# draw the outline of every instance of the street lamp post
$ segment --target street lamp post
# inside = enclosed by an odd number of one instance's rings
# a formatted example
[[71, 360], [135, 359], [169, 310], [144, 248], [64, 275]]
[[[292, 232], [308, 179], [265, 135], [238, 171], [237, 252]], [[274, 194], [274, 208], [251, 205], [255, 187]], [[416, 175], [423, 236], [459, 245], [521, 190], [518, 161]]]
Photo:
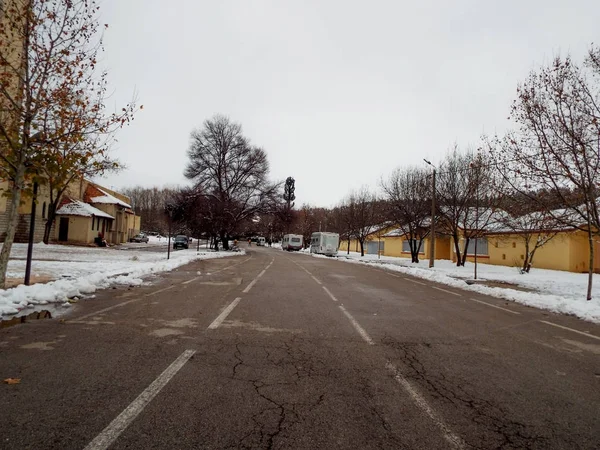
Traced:
[[425, 163], [431, 166], [433, 170], [432, 179], [432, 194], [431, 217], [430, 244], [430, 255], [429, 266], [430, 268], [434, 267], [435, 253], [435, 224], [436, 206], [435, 202], [436, 196], [436, 167], [428, 160], [424, 159]]

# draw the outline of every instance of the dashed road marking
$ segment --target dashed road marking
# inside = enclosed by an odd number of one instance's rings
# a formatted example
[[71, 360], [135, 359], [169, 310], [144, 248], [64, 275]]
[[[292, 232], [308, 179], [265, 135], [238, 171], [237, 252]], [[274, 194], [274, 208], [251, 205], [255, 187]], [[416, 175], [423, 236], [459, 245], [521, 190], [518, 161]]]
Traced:
[[346, 316], [348, 318], [355, 329], [363, 339], [366, 342], [370, 345], [374, 345], [374, 342], [368, 334], [354, 318], [342, 305], [339, 305], [339, 307]]
[[90, 317], [95, 316], [126, 305], [132, 303], [142, 300], [138, 298], [139, 299], [135, 299], [123, 302], [116, 305], [99, 310], [82, 316], [69, 321], [69, 322], [74, 323], [85, 320], [86, 319]]
[[[325, 291], [330, 297], [333, 301], [338, 302], [338, 299], [326, 288], [328, 287], [323, 286], [322, 287]], [[321, 284], [320, 282], [319, 284]]]
[[576, 333], [593, 339], [600, 340], [600, 336], [598, 336], [585, 332], [584, 332], [577, 330], [564, 326], [550, 322], [542, 320], [539, 320], [539, 322], [552, 326], [567, 330]]
[[[244, 260], [232, 265], [231, 265], [210, 273], [209, 275], [213, 275], [222, 271], [232, 268], [245, 262], [251, 259], [253, 257], [249, 257]], [[189, 280], [182, 282], [182, 284], [188, 284], [193, 282], [201, 278], [200, 275]]]
[[252, 257], [251, 255], [250, 257], [244, 260], [237, 263], [223, 268], [216, 271], [212, 272], [213, 275], [220, 272], [231, 268], [241, 264], [251, 259]]
[[311, 275], [312, 278], [317, 284], [322, 285], [321, 281], [315, 277], [316, 276]]
[[442, 419], [436, 412], [427, 402], [424, 397], [420, 394], [392, 363], [388, 361], [386, 368], [392, 372], [396, 381], [401, 385], [410, 396], [418, 407], [429, 417], [442, 432], [444, 437], [452, 447], [452, 448], [460, 450], [466, 448], [465, 442], [448, 427]]
[[263, 276], [266, 271], [270, 268], [274, 261], [274, 259], [254, 278], [242, 292], [244, 293], [248, 293], [260, 278]]
[[178, 372], [196, 352], [195, 350], [186, 350], [172, 363], [118, 416], [92, 441], [85, 447], [85, 450], [103, 450], [109, 448], [120, 435], [140, 413], [154, 398]]
[[[421, 285], [425, 286], [428, 284], [418, 281], [414, 280], [410, 278], [406, 278], [405, 276], [404, 280]], [[394, 276], [393, 274], [392, 276]]]
[[440, 288], [436, 286], [431, 286], [432, 288], [446, 293], [460, 297], [462, 297], [462, 295], [458, 293], [453, 292], [442, 288]]
[[155, 295], [159, 293], [161, 293], [170, 289], [174, 288], [177, 285], [171, 285], [162, 289], [155, 291], [151, 293], [145, 294], [145, 297], [147, 297]]
[[217, 329], [239, 303], [241, 301], [241, 297], [238, 297], [233, 300], [231, 304], [226, 307], [221, 313], [208, 327], [208, 329]]
[[520, 315], [520, 313], [512, 310], [495, 305], [476, 299], [472, 298], [470, 298], [470, 300], [487, 306], [501, 310], [517, 315]]

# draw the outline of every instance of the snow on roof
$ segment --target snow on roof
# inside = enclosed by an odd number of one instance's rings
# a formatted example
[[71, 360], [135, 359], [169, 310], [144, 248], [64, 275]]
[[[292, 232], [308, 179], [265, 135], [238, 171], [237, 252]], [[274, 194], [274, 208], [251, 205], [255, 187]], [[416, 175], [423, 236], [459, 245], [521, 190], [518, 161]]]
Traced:
[[93, 216], [114, 219], [114, 217], [96, 208], [89, 204], [79, 201], [75, 200], [70, 203], [68, 203], [61, 207], [56, 213], [58, 215], [65, 215], [80, 216], [89, 217]]
[[92, 203], [115, 204], [128, 208], [132, 206], [127, 203], [108, 193], [102, 189], [97, 186], [94, 187], [104, 194], [103, 196], [91, 197], [90, 200]]
[[383, 235], [383, 237], [400, 237], [405, 235], [406, 234], [401, 228], [397, 228]]

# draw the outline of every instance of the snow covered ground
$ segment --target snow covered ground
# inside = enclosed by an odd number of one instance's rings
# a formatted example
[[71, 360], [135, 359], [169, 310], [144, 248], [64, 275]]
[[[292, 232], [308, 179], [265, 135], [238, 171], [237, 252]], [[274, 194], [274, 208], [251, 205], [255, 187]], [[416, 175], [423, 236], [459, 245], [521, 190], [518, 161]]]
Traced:
[[[17, 313], [27, 307], [52, 303], [68, 306], [68, 299], [74, 297], [88, 297], [98, 289], [105, 288], [115, 284], [138, 285], [143, 283], [142, 277], [164, 271], [168, 271], [195, 260], [217, 258], [244, 254], [244, 252], [213, 252], [201, 247], [199, 252], [196, 251], [196, 241], [190, 242], [190, 249], [186, 250], [171, 251], [171, 259], [166, 259], [166, 238], [159, 239], [151, 237], [149, 244], [130, 243], [108, 248], [36, 244], [33, 251], [32, 272], [32, 279], [52, 282], [33, 284], [29, 286], [21, 285], [11, 289], [0, 290], [0, 316]], [[14, 244], [12, 250], [7, 273], [7, 279], [23, 280], [25, 269], [27, 244]], [[148, 247], [152, 247], [163, 244], [165, 251], [148, 251]]]
[[[492, 296], [559, 313], [570, 314], [591, 322], [600, 323], [600, 275], [595, 274], [593, 279], [595, 296], [591, 301], [586, 301], [587, 283], [588, 275], [568, 272], [532, 268], [530, 274], [521, 274], [517, 268], [478, 263], [478, 281], [488, 283], [468, 285], [464, 280], [473, 280], [474, 263], [467, 263], [465, 267], [458, 267], [449, 260], [436, 260], [434, 269], [428, 267], [428, 259], [422, 260], [417, 264], [412, 264], [408, 258], [384, 257], [378, 259], [376, 255], [366, 255], [360, 258], [360, 253], [351, 252], [348, 256], [345, 252], [339, 252], [337, 260], [353, 263], [377, 265], [388, 270], [407, 274], [439, 283]], [[316, 257], [328, 258], [321, 255], [312, 255]], [[492, 286], [488, 284], [499, 284], [502, 286]]]

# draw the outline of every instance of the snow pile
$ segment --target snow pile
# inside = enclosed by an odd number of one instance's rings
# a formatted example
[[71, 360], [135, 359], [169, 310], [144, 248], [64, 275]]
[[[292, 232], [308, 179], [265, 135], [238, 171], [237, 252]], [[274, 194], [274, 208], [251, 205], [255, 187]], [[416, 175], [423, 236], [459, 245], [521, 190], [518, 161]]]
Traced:
[[[455, 263], [448, 260], [436, 260], [434, 269], [428, 267], [429, 260], [422, 260], [417, 264], [410, 263], [410, 259], [372, 255], [361, 257], [359, 253], [348, 254], [339, 252], [337, 260], [362, 264], [376, 265], [391, 271], [403, 273], [458, 288], [509, 300], [558, 313], [574, 315], [588, 321], [600, 323], [600, 275], [594, 275], [594, 283], [596, 295], [590, 302], [586, 300], [588, 274], [532, 268], [530, 274], [523, 274], [515, 267], [500, 266], [478, 263], [478, 279], [479, 283], [492, 282], [508, 285], [505, 287], [488, 286], [484, 284], [475, 284], [469, 285], [464, 281], [473, 279], [474, 263], [466, 263], [465, 267], [457, 267]], [[323, 255], [312, 255], [318, 257]]]
[[[54, 279], [48, 283], [39, 283], [28, 286], [20, 285], [12, 289], [0, 290], [0, 315], [14, 314], [31, 305], [53, 303], [63, 303], [75, 296], [82, 297], [93, 293], [97, 290], [115, 285], [139, 285], [143, 283], [142, 277], [152, 274], [167, 271], [196, 260], [219, 258], [246, 254], [242, 252], [210, 252], [202, 249], [199, 253], [195, 249], [171, 251], [171, 259], [166, 260], [166, 252], [133, 250], [125, 251], [115, 248], [98, 248], [35, 244], [32, 265], [32, 279], [38, 277]], [[6, 278], [23, 279], [25, 268], [26, 244], [14, 244]]]

